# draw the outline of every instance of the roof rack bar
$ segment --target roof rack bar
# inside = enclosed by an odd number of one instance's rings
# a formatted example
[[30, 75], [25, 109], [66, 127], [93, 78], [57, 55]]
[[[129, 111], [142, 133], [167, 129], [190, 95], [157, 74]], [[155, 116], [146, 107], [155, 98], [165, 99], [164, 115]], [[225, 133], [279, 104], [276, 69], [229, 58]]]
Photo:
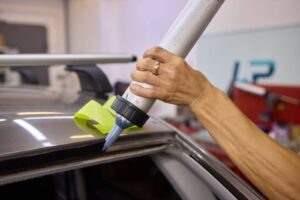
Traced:
[[124, 63], [133, 62], [137, 60], [136, 56], [129, 54], [6, 54], [4, 55], [0, 55], [0, 67], [7, 67], [30, 66], [37, 66], [50, 65], [71, 64], [75, 65], [84, 64], [97, 64], [120, 63]]

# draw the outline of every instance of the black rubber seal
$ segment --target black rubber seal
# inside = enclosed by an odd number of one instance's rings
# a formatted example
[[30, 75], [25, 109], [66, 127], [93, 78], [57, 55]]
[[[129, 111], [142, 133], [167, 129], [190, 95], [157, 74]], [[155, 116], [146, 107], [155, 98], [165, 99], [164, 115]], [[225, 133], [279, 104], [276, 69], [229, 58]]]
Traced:
[[117, 112], [119, 114], [124, 117], [132, 123], [138, 126], [138, 127], [142, 127], [149, 118], [149, 116], [148, 115], [133, 104], [122, 97], [118, 95], [112, 105], [111, 108]]

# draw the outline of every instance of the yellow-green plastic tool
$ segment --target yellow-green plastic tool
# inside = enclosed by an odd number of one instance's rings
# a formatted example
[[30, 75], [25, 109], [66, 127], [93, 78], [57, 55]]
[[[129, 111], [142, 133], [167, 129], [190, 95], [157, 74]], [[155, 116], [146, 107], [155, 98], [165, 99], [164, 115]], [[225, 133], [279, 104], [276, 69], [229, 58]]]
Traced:
[[[95, 100], [91, 100], [83, 106], [80, 110], [75, 113], [74, 118], [75, 124], [81, 129], [85, 131], [93, 134], [96, 133], [103, 136], [106, 136], [110, 130], [111, 130], [115, 123], [115, 112], [111, 107], [111, 106], [114, 101], [116, 97], [114, 96], [107, 101], [102, 105], [96, 101]], [[128, 129], [134, 129], [138, 128], [137, 126], [133, 126]]]

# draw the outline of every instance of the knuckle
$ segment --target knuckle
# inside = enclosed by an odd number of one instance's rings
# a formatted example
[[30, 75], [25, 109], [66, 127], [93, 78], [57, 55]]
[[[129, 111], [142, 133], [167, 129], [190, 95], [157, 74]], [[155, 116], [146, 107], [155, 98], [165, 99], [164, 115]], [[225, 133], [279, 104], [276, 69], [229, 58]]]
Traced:
[[180, 68], [181, 65], [183, 65], [182, 59], [178, 58], [175, 58], [173, 62], [173, 64], [176, 69]]
[[148, 93], [149, 97], [153, 98], [154, 96], [155, 98], [155, 91], [153, 90], [149, 90]]
[[138, 94], [142, 94], [142, 88], [138, 86], [134, 88], [136, 93]]
[[138, 60], [138, 62], [136, 64], [136, 68], [139, 70], [141, 70], [143, 66], [143, 58], [142, 60]]
[[145, 82], [147, 82], [149, 78], [148, 73], [142, 73], [140, 76], [140, 81]]
[[153, 52], [154, 53], [158, 53], [162, 52], [163, 49], [161, 47], [157, 46], [156, 46], [152, 48]]
[[181, 59], [174, 59], [174, 62], [173, 60], [171, 67], [172, 65], [172, 69], [173, 75], [177, 75], [181, 73], [182, 69], [182, 67], [184, 64]]
[[136, 80], [136, 72], [134, 71], [130, 74], [131, 78], [131, 79]]
[[130, 87], [130, 89], [133, 93], [138, 94], [140, 93], [140, 88], [136, 85], [134, 83], [134, 85]]
[[154, 62], [154, 60], [150, 58], [146, 58], [145, 60], [144, 58], [144, 65], [148, 67], [149, 67], [153, 66]]
[[166, 92], [165, 92], [161, 94], [161, 98], [164, 100], [169, 100], [170, 99], [170, 95]]
[[176, 81], [177, 77], [178, 71], [175, 67], [174, 69], [170, 71], [169, 75], [170, 79], [172, 82]]
[[148, 69], [148, 68], [152, 66], [153, 62], [152, 64], [153, 60], [149, 58], [145, 58], [141, 60], [137, 63], [137, 64], [136, 66], [139, 71], [144, 71]]
[[151, 48], [147, 50], [146, 50], [143, 56], [146, 57], [153, 55], [159, 54], [162, 50], [162, 48], [158, 46], [156, 46]]

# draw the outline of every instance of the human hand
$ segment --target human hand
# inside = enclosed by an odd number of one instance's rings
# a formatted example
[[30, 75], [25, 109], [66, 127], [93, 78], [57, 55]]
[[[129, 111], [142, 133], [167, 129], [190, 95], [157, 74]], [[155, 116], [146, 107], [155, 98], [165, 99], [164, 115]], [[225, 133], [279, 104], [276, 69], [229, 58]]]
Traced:
[[[159, 99], [168, 103], [191, 106], [197, 102], [201, 102], [214, 88], [202, 73], [194, 69], [182, 58], [160, 47], [154, 47], [145, 52], [142, 59], [137, 62], [136, 70], [132, 72], [131, 77], [134, 81], [149, 84], [153, 86], [152, 88], [144, 88], [136, 83], [131, 86], [131, 91], [137, 95], [140, 96], [153, 99]], [[160, 65], [158, 75], [152, 74], [152, 69], [159, 61]]]

